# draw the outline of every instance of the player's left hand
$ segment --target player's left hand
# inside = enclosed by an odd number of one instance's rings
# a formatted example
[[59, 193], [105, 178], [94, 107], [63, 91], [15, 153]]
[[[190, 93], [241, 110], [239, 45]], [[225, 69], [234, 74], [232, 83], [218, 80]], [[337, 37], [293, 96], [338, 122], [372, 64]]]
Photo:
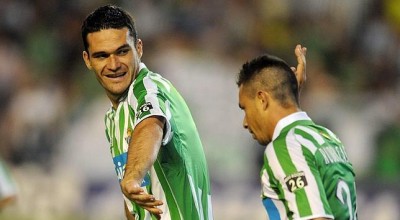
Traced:
[[298, 83], [299, 87], [299, 91], [301, 91], [302, 88], [304, 83], [306, 82], [306, 56], [307, 48], [305, 47], [301, 47], [303, 46], [299, 44], [297, 45], [296, 46], [294, 51], [298, 62], [297, 67], [291, 67], [292, 71], [295, 73]]
[[134, 202], [138, 205], [144, 209], [145, 209], [155, 216], [158, 220], [159, 219], [161, 218], [162, 210], [157, 207], [163, 204], [162, 200], [158, 200], [152, 195], [148, 194], [141, 188], [139, 184], [138, 184], [133, 181], [126, 181], [125, 179], [121, 181], [121, 188], [124, 195], [130, 200]]

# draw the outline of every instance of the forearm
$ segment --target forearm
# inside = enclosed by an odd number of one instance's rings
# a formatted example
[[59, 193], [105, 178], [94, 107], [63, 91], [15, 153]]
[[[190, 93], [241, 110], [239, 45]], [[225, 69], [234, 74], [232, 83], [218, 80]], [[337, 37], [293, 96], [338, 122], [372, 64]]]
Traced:
[[134, 130], [132, 136], [132, 140], [129, 146], [128, 151], [128, 157], [126, 166], [125, 171], [124, 179], [128, 181], [133, 181], [140, 185], [141, 182], [146, 174], [150, 169], [157, 157], [161, 144], [163, 135], [164, 119], [159, 117], [151, 117], [144, 120], [137, 125]]

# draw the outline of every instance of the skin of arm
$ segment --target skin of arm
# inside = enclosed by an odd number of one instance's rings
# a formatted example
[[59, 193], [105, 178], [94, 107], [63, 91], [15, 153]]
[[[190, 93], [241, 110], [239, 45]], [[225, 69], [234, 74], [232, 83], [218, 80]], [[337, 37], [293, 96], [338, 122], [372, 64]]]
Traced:
[[150, 169], [157, 157], [161, 144], [163, 136], [163, 131], [165, 123], [165, 119], [162, 117], [156, 116], [152, 116], [145, 119], [138, 124], [134, 129], [131, 142], [128, 149], [128, 157], [123, 180], [121, 182], [121, 187], [122, 191], [126, 197], [140, 206], [153, 214], [158, 218], [162, 212], [157, 206], [162, 205], [163, 202], [155, 199], [153, 195], [150, 195], [144, 192], [140, 186], [143, 179], [146, 174]]

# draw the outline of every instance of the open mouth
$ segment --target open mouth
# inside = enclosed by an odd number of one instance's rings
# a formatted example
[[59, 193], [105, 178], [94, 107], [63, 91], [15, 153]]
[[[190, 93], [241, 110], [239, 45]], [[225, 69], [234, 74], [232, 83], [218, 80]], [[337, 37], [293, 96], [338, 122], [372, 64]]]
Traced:
[[116, 78], [125, 76], [127, 72], [120, 72], [122, 73], [117, 73], [108, 75], [105, 77], [112, 78]]

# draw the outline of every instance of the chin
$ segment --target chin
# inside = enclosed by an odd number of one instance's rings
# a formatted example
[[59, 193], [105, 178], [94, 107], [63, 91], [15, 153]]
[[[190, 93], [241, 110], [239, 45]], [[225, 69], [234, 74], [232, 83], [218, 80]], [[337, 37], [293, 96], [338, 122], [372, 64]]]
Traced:
[[258, 142], [259, 144], [264, 146], [268, 145], [271, 141], [269, 140], [258, 140]]

